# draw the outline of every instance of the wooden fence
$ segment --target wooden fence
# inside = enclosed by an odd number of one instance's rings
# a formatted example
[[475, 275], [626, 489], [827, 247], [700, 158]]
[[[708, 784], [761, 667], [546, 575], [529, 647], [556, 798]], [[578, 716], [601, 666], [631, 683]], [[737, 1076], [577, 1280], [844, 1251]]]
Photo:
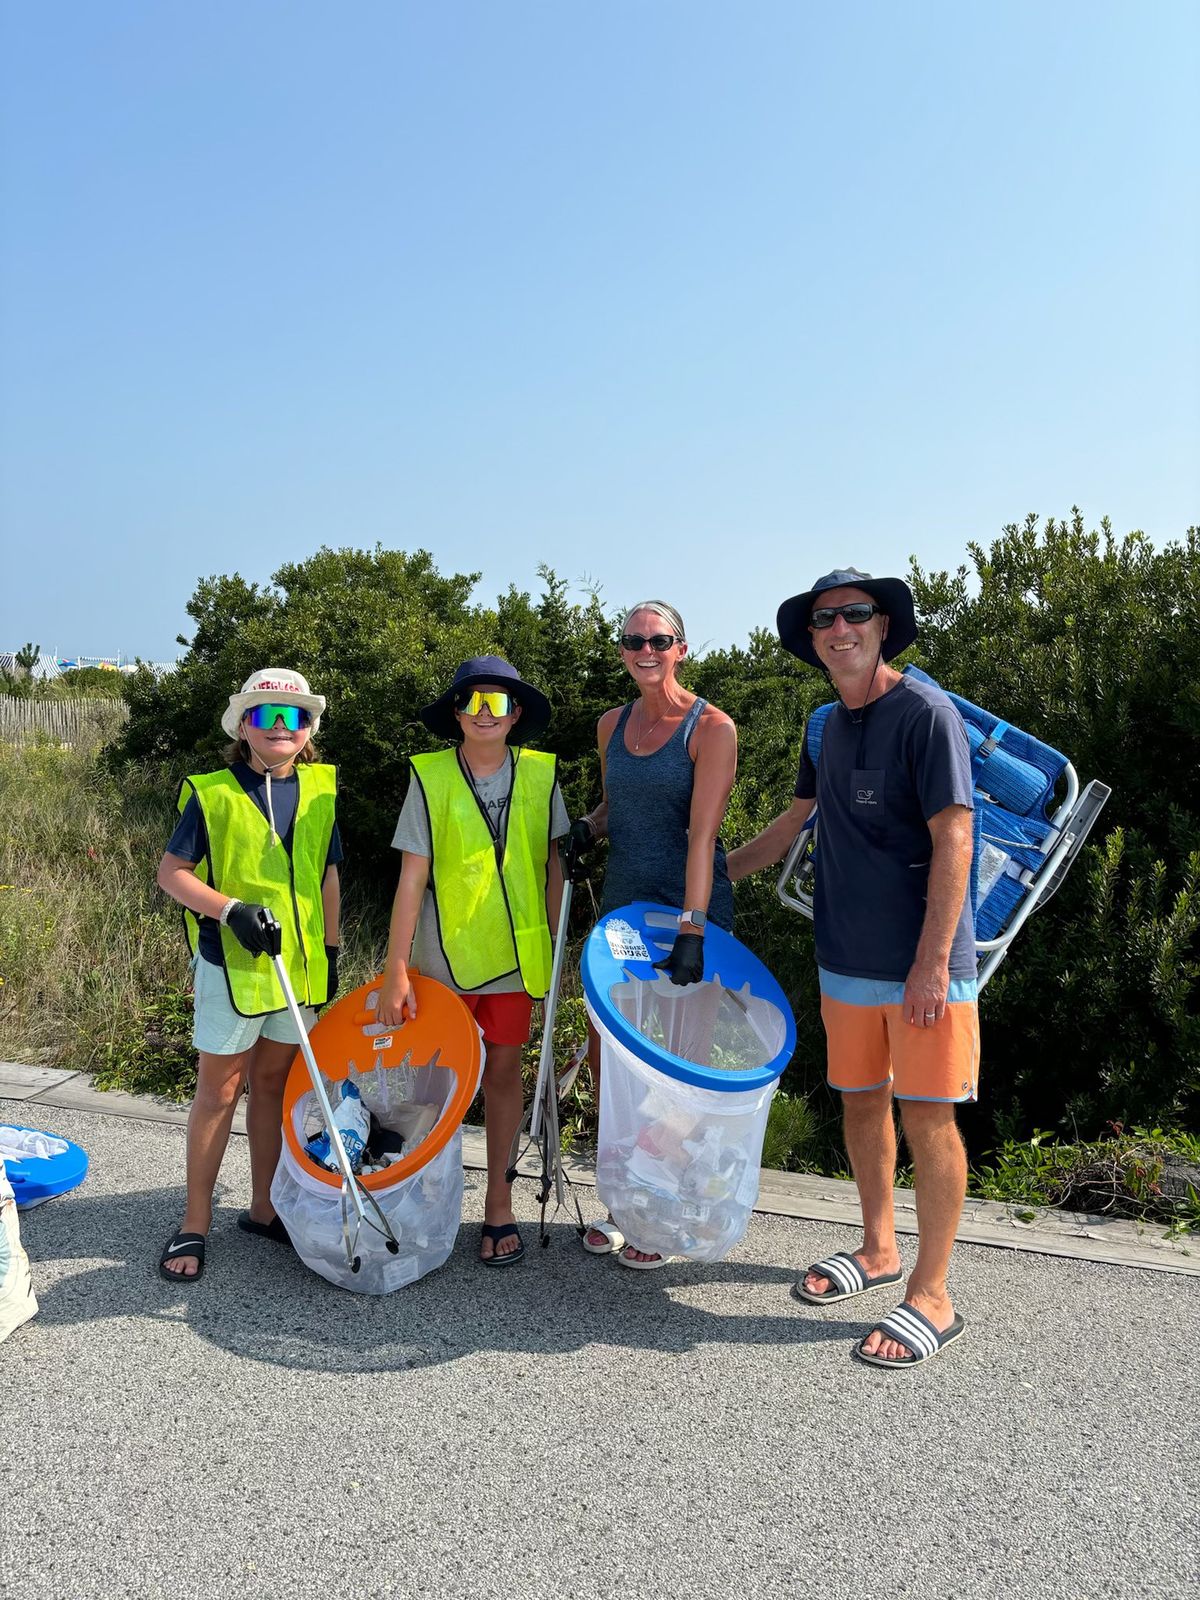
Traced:
[[52, 698], [0, 695], [0, 742], [33, 743], [46, 740], [60, 745], [89, 746], [101, 744], [116, 734], [128, 719], [128, 708], [124, 701], [116, 698], [90, 697]]

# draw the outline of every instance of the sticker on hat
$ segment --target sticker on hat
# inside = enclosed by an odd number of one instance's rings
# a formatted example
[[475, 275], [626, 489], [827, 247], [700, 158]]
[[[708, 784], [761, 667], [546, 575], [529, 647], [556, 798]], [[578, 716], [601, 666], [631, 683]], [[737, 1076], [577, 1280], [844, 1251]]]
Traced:
[[238, 693], [230, 696], [229, 703], [221, 719], [222, 730], [231, 738], [237, 738], [243, 715], [254, 706], [268, 704], [298, 706], [308, 711], [312, 717], [311, 732], [315, 736], [326, 704], [325, 697], [312, 693], [305, 677], [294, 669], [266, 667], [250, 675]]

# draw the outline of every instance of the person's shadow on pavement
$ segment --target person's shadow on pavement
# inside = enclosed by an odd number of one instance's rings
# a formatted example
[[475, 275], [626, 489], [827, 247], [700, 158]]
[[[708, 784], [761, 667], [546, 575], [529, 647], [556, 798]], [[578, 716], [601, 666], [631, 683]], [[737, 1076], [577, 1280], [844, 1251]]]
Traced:
[[[175, 1323], [232, 1354], [289, 1368], [336, 1372], [392, 1371], [453, 1361], [479, 1350], [552, 1355], [581, 1351], [596, 1343], [677, 1354], [711, 1343], [801, 1346], [843, 1342], [862, 1333], [862, 1323], [808, 1314], [788, 1294], [797, 1271], [753, 1260], [753, 1237], [716, 1266], [681, 1262], [652, 1273], [636, 1273], [581, 1251], [575, 1228], [563, 1220], [551, 1223], [549, 1248], [538, 1248], [536, 1223], [525, 1222], [527, 1257], [511, 1268], [483, 1269], [476, 1259], [477, 1227], [466, 1221], [450, 1260], [437, 1271], [386, 1296], [357, 1295], [330, 1284], [306, 1268], [290, 1248], [240, 1232], [220, 1186], [203, 1280], [172, 1286], [156, 1272], [161, 1245], [182, 1207], [182, 1189], [161, 1189], [90, 1197], [83, 1191], [25, 1215], [36, 1282], [39, 1264], [80, 1258], [105, 1264], [37, 1283], [41, 1326], [93, 1324], [106, 1319], [147, 1317]], [[691, 1302], [701, 1295], [731, 1309], [715, 1311]]]

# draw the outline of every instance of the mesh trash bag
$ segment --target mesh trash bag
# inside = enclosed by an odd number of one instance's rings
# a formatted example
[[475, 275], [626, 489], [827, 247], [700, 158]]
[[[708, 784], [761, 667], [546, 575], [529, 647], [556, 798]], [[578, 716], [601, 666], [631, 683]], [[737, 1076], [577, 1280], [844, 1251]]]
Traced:
[[706, 934], [704, 982], [679, 988], [652, 968], [674, 937], [675, 912], [640, 903], [603, 917], [585, 947], [583, 971], [588, 1010], [602, 1042], [597, 1181], [598, 1193], [629, 1242], [638, 1249], [703, 1261], [719, 1261], [744, 1235], [757, 1198], [763, 1136], [776, 1084], [794, 1049], [795, 1027], [784, 996], [766, 968], [730, 935], [713, 928]]
[[394, 1165], [360, 1179], [386, 1218], [400, 1247], [394, 1254], [376, 1229], [362, 1227], [355, 1247], [360, 1267], [354, 1272], [346, 1250], [341, 1176], [317, 1163], [304, 1148], [323, 1125], [302, 1057], [293, 1064], [284, 1096], [284, 1145], [272, 1185], [272, 1200], [302, 1261], [326, 1280], [358, 1293], [384, 1294], [412, 1282], [443, 1264], [453, 1248], [461, 1220], [463, 1189], [461, 1122], [478, 1088], [481, 1066], [480, 1036], [471, 1014], [456, 994], [432, 980], [414, 977], [419, 1017], [395, 1029], [377, 1024], [378, 982], [344, 997], [321, 1019], [310, 1038], [332, 1103], [338, 1105], [344, 1081], [353, 1082], [365, 1107], [385, 1128], [404, 1136], [404, 1154]]

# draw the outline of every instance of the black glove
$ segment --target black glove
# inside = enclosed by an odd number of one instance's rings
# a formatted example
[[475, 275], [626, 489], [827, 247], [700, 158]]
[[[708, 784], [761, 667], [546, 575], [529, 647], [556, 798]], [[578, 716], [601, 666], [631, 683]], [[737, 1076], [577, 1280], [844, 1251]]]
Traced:
[[326, 944], [324, 948], [328, 965], [328, 986], [325, 1004], [330, 1004], [336, 997], [339, 985], [338, 978], [338, 960], [339, 946]]
[[567, 877], [572, 883], [580, 881], [582, 874], [582, 859], [595, 845], [596, 837], [589, 822], [584, 816], [573, 822], [566, 838], [566, 852], [564, 870]]
[[690, 934], [679, 932], [669, 955], [654, 964], [655, 970], [665, 970], [673, 984], [682, 986], [702, 981], [704, 973], [704, 936], [697, 933]]
[[241, 902], [232, 909], [225, 924], [245, 949], [254, 956], [262, 954], [272, 956], [280, 953], [282, 929], [270, 911], [258, 904]]

